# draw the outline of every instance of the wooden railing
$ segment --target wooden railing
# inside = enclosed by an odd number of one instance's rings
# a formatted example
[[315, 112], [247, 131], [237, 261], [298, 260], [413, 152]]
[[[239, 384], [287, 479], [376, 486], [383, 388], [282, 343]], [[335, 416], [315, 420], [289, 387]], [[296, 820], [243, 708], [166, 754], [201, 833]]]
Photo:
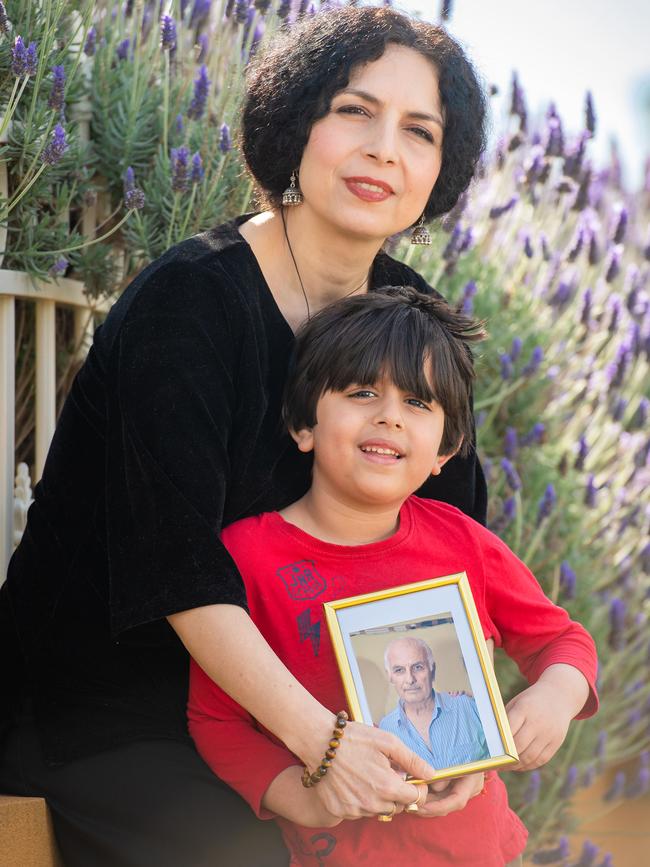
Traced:
[[22, 533], [31, 496], [32, 481], [26, 465], [15, 466], [15, 301], [22, 298], [35, 303], [36, 343], [35, 374], [35, 441], [34, 482], [40, 479], [56, 420], [56, 306], [61, 305], [74, 308], [75, 344], [81, 356], [85, 356], [92, 339], [96, 315], [105, 312], [110, 306], [108, 302], [93, 302], [84, 294], [82, 282], [63, 278], [49, 283], [31, 280], [29, 276], [19, 271], [0, 270], [0, 507], [1, 511], [0, 532], [0, 584], [4, 580], [8, 560]]

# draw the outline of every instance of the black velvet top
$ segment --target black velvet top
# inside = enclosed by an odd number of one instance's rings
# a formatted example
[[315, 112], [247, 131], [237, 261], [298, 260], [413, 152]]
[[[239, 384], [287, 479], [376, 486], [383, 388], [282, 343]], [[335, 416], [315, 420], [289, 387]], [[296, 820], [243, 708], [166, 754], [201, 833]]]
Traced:
[[[217, 537], [222, 526], [252, 514], [279, 509], [302, 496], [309, 486], [311, 459], [298, 451], [280, 423], [281, 395], [294, 336], [276, 304], [249, 245], [237, 231], [244, 217], [181, 243], [143, 271], [125, 291], [95, 335], [93, 346], [64, 404], [22, 540], [11, 561], [7, 580], [0, 592], [0, 652], [4, 717], [21, 704], [21, 692], [31, 700], [47, 759], [56, 764], [124, 742], [151, 737], [186, 738], [187, 654], [164, 616], [212, 603], [246, 604], [242, 582], [234, 564]], [[448, 462], [443, 474], [428, 481], [419, 494], [451, 502], [479, 520], [484, 520], [487, 491], [475, 454]], [[380, 252], [373, 266], [371, 285], [408, 284], [428, 293], [432, 291], [415, 272]]]

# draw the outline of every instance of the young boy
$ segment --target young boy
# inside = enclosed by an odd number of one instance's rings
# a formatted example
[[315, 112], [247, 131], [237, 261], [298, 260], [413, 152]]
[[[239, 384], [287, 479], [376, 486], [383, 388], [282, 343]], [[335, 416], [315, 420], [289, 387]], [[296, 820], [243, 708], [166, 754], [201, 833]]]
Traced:
[[[467, 573], [485, 636], [510, 654], [532, 685], [508, 704], [508, 715], [524, 769], [546, 763], [563, 742], [571, 718], [589, 716], [598, 708], [595, 690], [596, 662], [593, 641], [564, 611], [547, 600], [533, 576], [497, 537], [451, 506], [412, 495], [432, 472], [436, 476], [453, 454], [469, 443], [472, 423], [470, 401], [473, 368], [469, 343], [482, 337], [479, 325], [438, 300], [408, 288], [388, 288], [367, 295], [345, 299], [318, 313], [299, 333], [285, 395], [285, 421], [300, 451], [314, 453], [312, 486], [305, 496], [281, 511], [242, 520], [223, 530], [222, 538], [244, 578], [252, 618], [270, 645], [296, 677], [333, 713], [346, 706], [345, 695], [323, 617], [323, 602], [462, 571]], [[277, 817], [296, 865], [466, 865], [501, 867], [523, 852], [526, 830], [508, 806], [505, 788], [494, 771], [487, 775], [488, 786], [461, 811], [426, 822], [426, 803], [420, 813], [403, 812], [381, 827], [374, 817], [337, 824], [322, 808], [313, 788], [302, 787], [300, 761], [256, 724], [254, 719], [215, 685], [196, 664], [192, 663], [189, 709], [189, 729], [204, 760], [249, 802], [260, 818]]]

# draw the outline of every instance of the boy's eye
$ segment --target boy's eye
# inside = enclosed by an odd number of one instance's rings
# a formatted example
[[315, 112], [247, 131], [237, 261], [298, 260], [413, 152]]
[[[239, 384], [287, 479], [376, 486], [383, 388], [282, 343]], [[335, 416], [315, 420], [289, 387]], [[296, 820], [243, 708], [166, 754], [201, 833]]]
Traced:
[[406, 400], [409, 404], [418, 408], [426, 410], [431, 410], [427, 403], [417, 398], [410, 398]]
[[353, 398], [367, 398], [376, 396], [375, 392], [369, 389], [357, 389], [352, 392], [349, 396]]

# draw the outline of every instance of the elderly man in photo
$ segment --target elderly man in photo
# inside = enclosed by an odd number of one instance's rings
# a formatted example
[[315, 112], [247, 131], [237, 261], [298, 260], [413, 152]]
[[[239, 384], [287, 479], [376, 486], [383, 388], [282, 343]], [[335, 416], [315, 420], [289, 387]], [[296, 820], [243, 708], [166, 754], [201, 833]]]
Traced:
[[387, 675], [398, 696], [398, 706], [381, 720], [379, 727], [396, 735], [411, 749], [438, 769], [471, 762], [489, 757], [484, 731], [474, 698], [464, 694], [454, 695], [433, 689], [436, 667], [431, 648], [421, 639], [410, 637], [394, 639], [386, 648], [384, 658]]

